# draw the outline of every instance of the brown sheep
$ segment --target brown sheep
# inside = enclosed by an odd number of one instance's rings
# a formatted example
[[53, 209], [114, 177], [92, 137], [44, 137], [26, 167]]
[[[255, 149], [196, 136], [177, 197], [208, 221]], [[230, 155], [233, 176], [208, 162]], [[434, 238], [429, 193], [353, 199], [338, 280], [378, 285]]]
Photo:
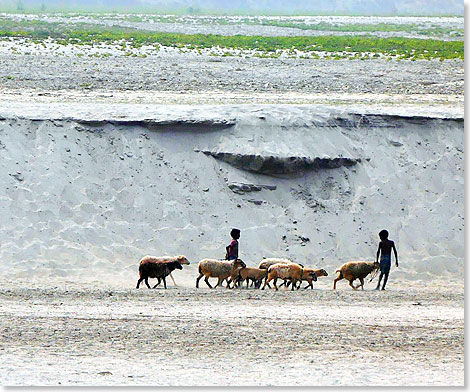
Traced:
[[[199, 262], [198, 269], [200, 275], [199, 276], [196, 281], [196, 288], [198, 288], [199, 280], [204, 276], [206, 276], [204, 280], [209, 287], [209, 288], [215, 288], [225, 280], [227, 279], [227, 288], [230, 288], [230, 284], [232, 280], [235, 280], [238, 275], [238, 269], [247, 267], [246, 265], [241, 259], [237, 259], [232, 261], [225, 261], [210, 259], [204, 259]], [[211, 277], [218, 278], [217, 284], [213, 287], [210, 284], [208, 280]]]
[[303, 272], [306, 270], [297, 264], [276, 264], [269, 267], [268, 272], [268, 276], [266, 280], [262, 289], [263, 290], [268, 283], [272, 280], [274, 280], [273, 284], [277, 292], [278, 288], [276, 285], [277, 278], [291, 281], [292, 286], [291, 290], [293, 290], [296, 285], [297, 281], [304, 279], [308, 275], [313, 281], [317, 280], [315, 273], [311, 269], [305, 273]]
[[[285, 258], [263, 258], [262, 262], [260, 263], [258, 268], [267, 270], [270, 266], [277, 264], [296, 264], [302, 267], [303, 268], [304, 267], [302, 264], [293, 262], [292, 260]], [[283, 284], [282, 283], [280, 287], [287, 284], [288, 280], [284, 280]], [[268, 287], [271, 288], [271, 287], [268, 282]]]
[[[322, 269], [314, 269], [315, 274], [317, 277], [328, 276], [328, 274], [326, 270]], [[312, 289], [313, 289], [313, 280], [307, 278], [303, 280], [306, 280], [308, 283], [308, 285], [303, 288], [306, 289], [309, 287]], [[299, 286], [300, 288], [300, 285]]]
[[[156, 263], [165, 263], [174, 261], [178, 261], [181, 265], [190, 265], [190, 263], [188, 259], [183, 255], [175, 256], [158, 256], [160, 257], [147, 255], [142, 258], [140, 262], [146, 261], [150, 261]], [[176, 287], [176, 283], [171, 273], [169, 275], [173, 282]], [[159, 285], [161, 281], [159, 280], [157, 286]]]
[[[380, 264], [376, 262], [354, 261], [343, 264], [336, 272], [339, 273], [338, 277], [334, 280], [334, 284], [333, 288], [335, 291], [337, 281], [344, 279], [348, 280], [351, 287], [356, 291], [360, 286], [364, 291], [364, 278], [369, 274], [378, 270]], [[360, 279], [361, 284], [355, 287], [354, 288], [353, 281], [356, 279]]]
[[250, 279], [255, 285], [255, 287], [259, 287], [263, 279], [266, 279], [268, 273], [268, 269], [263, 269], [246, 267], [238, 270], [238, 274], [237, 281], [238, 284], [242, 284], [246, 279], [248, 289], [249, 285]]
[[143, 279], [150, 290], [150, 286], [148, 282], [148, 278], [158, 278], [158, 283], [153, 287], [156, 288], [162, 279], [164, 283], [164, 287], [166, 290], [166, 278], [173, 270], [177, 269], [182, 270], [183, 268], [181, 264], [177, 261], [165, 262], [167, 263], [156, 262], [149, 260], [145, 260], [140, 263], [139, 268], [139, 279], [136, 288], [138, 288]]
[[[305, 289], [309, 288], [313, 289], [313, 281], [309, 276], [309, 275], [305, 273], [310, 272], [311, 269], [304, 268], [304, 275], [306, 275], [302, 280], [303, 281], [307, 281], [308, 285], [303, 288]], [[317, 277], [328, 276], [328, 274], [326, 270], [322, 269], [313, 269], [314, 272]], [[285, 283], [285, 282], [278, 287], [282, 287], [284, 285], [289, 288], [290, 282]], [[299, 281], [299, 285], [298, 285], [297, 289], [299, 289], [301, 285], [301, 281]]]

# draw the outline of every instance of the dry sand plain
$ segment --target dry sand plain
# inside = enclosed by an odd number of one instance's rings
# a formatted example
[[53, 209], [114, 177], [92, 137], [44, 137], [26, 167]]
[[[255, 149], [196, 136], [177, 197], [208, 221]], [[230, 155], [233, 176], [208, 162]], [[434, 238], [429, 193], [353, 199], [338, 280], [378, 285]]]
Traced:
[[391, 283], [388, 292], [367, 291], [355, 293], [344, 286], [335, 293], [327, 282], [320, 289], [296, 292], [247, 290], [172, 288], [165, 290], [97, 288], [91, 286], [66, 283], [31, 289], [16, 284], [11, 288], [2, 288], [0, 295], [1, 365], [0, 380], [3, 385], [323, 385], [349, 386], [354, 385], [463, 385], [464, 353], [463, 292], [426, 290], [410, 287], [399, 289], [399, 285]]

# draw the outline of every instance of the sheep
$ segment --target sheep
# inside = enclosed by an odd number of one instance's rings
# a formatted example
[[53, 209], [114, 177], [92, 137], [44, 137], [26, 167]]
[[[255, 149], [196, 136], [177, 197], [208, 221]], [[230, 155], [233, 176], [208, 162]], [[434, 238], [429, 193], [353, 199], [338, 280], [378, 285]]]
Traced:
[[258, 268], [261, 269], [267, 269], [271, 266], [275, 264], [297, 264], [303, 267], [303, 265], [292, 261], [290, 259], [282, 258], [264, 258], [262, 262], [260, 263]]
[[[259, 264], [259, 268], [262, 269], [267, 269], [271, 266], [275, 264], [295, 264], [299, 265], [303, 268], [304, 267], [302, 264], [293, 262], [289, 259], [283, 258], [264, 258], [262, 262]], [[283, 284], [285, 285], [287, 284], [287, 280], [284, 280]], [[269, 284], [268, 283], [268, 287], [271, 288]], [[283, 285], [281, 284], [280, 288]]]
[[[281, 263], [272, 265], [268, 269], [268, 276], [266, 280], [262, 289], [263, 290], [270, 281], [274, 279], [274, 286], [277, 292], [278, 288], [276, 285], [276, 282], [278, 278], [286, 280], [290, 280], [292, 284], [291, 290], [294, 290], [297, 281], [304, 279], [307, 275], [314, 281], [318, 280], [314, 271], [310, 269], [305, 269], [298, 264], [279, 264]], [[307, 271], [305, 274], [305, 270]]]
[[139, 265], [139, 279], [136, 288], [138, 288], [143, 279], [150, 290], [150, 286], [148, 282], [148, 278], [157, 278], [158, 282], [153, 288], [157, 287], [162, 279], [164, 283], [164, 287], [166, 290], [166, 278], [173, 270], [177, 269], [182, 270], [183, 268], [178, 260], [165, 262], [165, 263], [152, 260], [153, 259], [143, 259]]
[[[224, 280], [227, 279], [227, 288], [230, 288], [230, 284], [232, 280], [235, 280], [238, 275], [238, 269], [247, 267], [246, 265], [241, 259], [237, 259], [232, 261], [225, 261], [210, 259], [204, 259], [199, 262], [198, 266], [199, 276], [196, 280], [196, 288], [198, 288], [200, 279], [205, 275], [205, 281], [209, 288], [215, 288]], [[208, 280], [211, 277], [218, 278], [217, 284], [213, 287], [210, 284]]]
[[[317, 278], [320, 277], [325, 276], [325, 277], [329, 275], [325, 269], [315, 269], [313, 270]], [[312, 289], [313, 289], [313, 280], [308, 278], [303, 279], [306, 280], [308, 283], [308, 285], [303, 288], [306, 289], [309, 287]], [[299, 286], [300, 288], [300, 283]]]
[[[340, 274], [338, 276], [334, 281], [333, 289], [336, 290], [336, 282], [344, 278], [349, 281], [349, 285], [356, 291], [361, 285], [363, 291], [364, 282], [364, 278], [369, 274], [378, 270], [380, 263], [376, 262], [354, 261], [343, 264], [336, 272]], [[355, 287], [354, 288], [353, 281], [356, 279], [360, 279], [361, 284]]]
[[[156, 263], [165, 263], [174, 261], [178, 261], [181, 265], [190, 265], [190, 263], [188, 259], [183, 255], [175, 256], [159, 256], [159, 257], [147, 255], [142, 258], [140, 262], [141, 263], [145, 260], [147, 260]], [[176, 283], [171, 273], [169, 275], [173, 282], [176, 287]], [[161, 282], [160, 278], [156, 286], [158, 286]]]
[[267, 269], [252, 268], [246, 267], [247, 268], [242, 268], [238, 270], [237, 283], [241, 284], [242, 282], [246, 280], [247, 284], [247, 289], [249, 286], [249, 281], [251, 280], [253, 284], [254, 282], [257, 289], [260, 285], [263, 278], [264, 279], [267, 277], [268, 271]]
[[[326, 270], [322, 269], [315, 269], [312, 271], [314, 271], [317, 277], [328, 276], [328, 274]], [[306, 280], [308, 283], [308, 285], [303, 288], [306, 289], [310, 287], [312, 290], [313, 288], [313, 281], [308, 276], [301, 280]], [[285, 283], [286, 287], [289, 287], [290, 283], [290, 282]], [[306, 271], [307, 273], [307, 269], [304, 269], [304, 275]], [[297, 288], [300, 288], [301, 281], [300, 283], [299, 281], [299, 287]], [[282, 287], [283, 283], [278, 287]]]

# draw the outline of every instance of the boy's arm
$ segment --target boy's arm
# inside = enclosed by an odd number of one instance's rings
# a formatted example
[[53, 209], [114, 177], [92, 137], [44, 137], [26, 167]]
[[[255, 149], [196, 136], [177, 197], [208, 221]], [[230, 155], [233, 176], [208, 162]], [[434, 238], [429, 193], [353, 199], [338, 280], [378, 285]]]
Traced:
[[398, 261], [398, 256], [396, 248], [394, 242], [392, 245], [392, 249], [393, 249], [396, 261], [396, 265], [397, 267], [399, 266]]
[[228, 260], [230, 252], [231, 246], [232, 245], [228, 245], [226, 248], [226, 253], [225, 260]]
[[376, 262], [378, 262], [381, 248], [381, 243], [379, 243], [378, 249], [376, 257]]

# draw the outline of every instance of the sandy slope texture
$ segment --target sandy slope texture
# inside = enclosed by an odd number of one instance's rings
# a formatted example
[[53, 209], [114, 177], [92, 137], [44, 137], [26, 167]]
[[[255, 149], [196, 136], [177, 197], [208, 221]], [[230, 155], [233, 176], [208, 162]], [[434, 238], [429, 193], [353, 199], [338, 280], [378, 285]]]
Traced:
[[[389, 229], [401, 255], [402, 265], [393, 275], [405, 286], [411, 281], [421, 284], [462, 283], [464, 263], [463, 150], [463, 121], [417, 117], [358, 115], [307, 106], [247, 106], [157, 107], [153, 116], [126, 115], [123, 111], [117, 118], [101, 112], [67, 118], [58, 114], [57, 119], [40, 120], [40, 113], [31, 118], [6, 117], [0, 124], [3, 187], [0, 194], [1, 229], [1, 272], [10, 279], [24, 276], [121, 282], [126, 288], [135, 285], [137, 261], [145, 254], [185, 254], [193, 263], [205, 257], [223, 257], [231, 226], [242, 228], [241, 255], [249, 265], [257, 265], [263, 256], [286, 256], [313, 266], [324, 267], [330, 272], [343, 262], [353, 259], [372, 259], [375, 255], [378, 231], [385, 227]], [[193, 264], [178, 274], [180, 284], [193, 287], [197, 267]], [[113, 277], [105, 274], [112, 265]]]

